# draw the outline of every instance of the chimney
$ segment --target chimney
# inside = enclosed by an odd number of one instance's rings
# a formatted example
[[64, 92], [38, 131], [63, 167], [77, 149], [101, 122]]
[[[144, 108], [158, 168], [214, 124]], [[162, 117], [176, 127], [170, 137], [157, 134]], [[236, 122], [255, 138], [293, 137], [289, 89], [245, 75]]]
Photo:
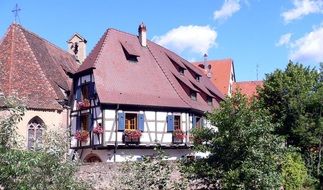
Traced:
[[204, 64], [203, 62], [204, 69], [207, 74], [207, 77], [210, 78], [211, 78], [212, 75], [211, 70], [211, 65], [209, 65], [207, 60], [208, 56], [207, 54], [204, 54]]
[[141, 46], [146, 47], [147, 43], [147, 31], [146, 27], [143, 22], [139, 25], [138, 29], [139, 41], [141, 45]]
[[86, 46], [87, 40], [78, 34], [76, 33], [67, 41], [68, 45], [68, 52], [73, 55], [74, 55], [79, 64], [82, 64], [86, 57]]

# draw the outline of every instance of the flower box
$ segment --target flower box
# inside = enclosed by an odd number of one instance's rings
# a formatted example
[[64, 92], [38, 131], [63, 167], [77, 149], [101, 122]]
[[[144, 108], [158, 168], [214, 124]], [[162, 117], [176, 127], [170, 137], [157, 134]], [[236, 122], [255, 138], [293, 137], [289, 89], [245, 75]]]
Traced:
[[88, 141], [89, 133], [89, 132], [85, 130], [80, 130], [82, 131], [76, 131], [76, 132], [74, 136], [74, 138], [78, 140], [78, 142], [83, 143], [81, 142], [86, 142]]
[[184, 137], [185, 139], [185, 135], [183, 131], [179, 129], [177, 129], [173, 132], [172, 139], [172, 143], [175, 144], [182, 144], [183, 142]]
[[140, 143], [140, 139], [141, 135], [142, 135], [140, 130], [125, 130], [123, 136], [123, 142], [126, 144], [138, 144]]
[[80, 110], [84, 109], [88, 109], [90, 106], [90, 101], [87, 99], [82, 100], [84, 101], [77, 102], [77, 105], [78, 109], [82, 109]]

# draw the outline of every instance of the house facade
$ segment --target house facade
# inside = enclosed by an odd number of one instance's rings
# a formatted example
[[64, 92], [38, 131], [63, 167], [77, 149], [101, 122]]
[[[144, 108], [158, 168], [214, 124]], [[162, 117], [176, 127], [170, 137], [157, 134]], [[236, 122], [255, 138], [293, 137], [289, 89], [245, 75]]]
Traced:
[[204, 118], [206, 112], [210, 112], [219, 106], [219, 102], [224, 98], [223, 94], [217, 89], [203, 72], [184, 59], [167, 49], [147, 40], [147, 30], [145, 25], [141, 24], [138, 29], [138, 36], [113, 29], [107, 30], [79, 68], [77, 72], [73, 74], [73, 97], [70, 116], [71, 124], [71, 148], [80, 155], [81, 159], [87, 162], [99, 161], [108, 162], [117, 162], [127, 160], [138, 160], [145, 156], [154, 155], [154, 149], [158, 146], [162, 147], [170, 159], [177, 159], [190, 154], [192, 143], [190, 136], [191, 128], [210, 125]]

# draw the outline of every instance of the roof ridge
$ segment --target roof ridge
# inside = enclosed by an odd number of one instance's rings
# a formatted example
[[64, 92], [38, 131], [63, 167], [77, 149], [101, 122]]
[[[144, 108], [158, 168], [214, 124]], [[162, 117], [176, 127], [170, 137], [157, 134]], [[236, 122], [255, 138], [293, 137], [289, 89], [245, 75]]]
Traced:
[[[42, 77], [45, 78], [45, 82], [49, 87], [51, 89], [47, 89], [50, 90], [57, 96], [53, 98], [57, 99], [58, 98], [58, 94], [56, 92], [53, 88], [52, 84], [48, 81], [46, 74], [45, 74], [40, 66], [39, 62], [36, 57], [35, 54], [28, 41], [26, 38], [26, 37], [22, 30], [21, 30], [22, 36], [30, 51], [34, 60], [35, 60], [37, 64], [35, 64], [38, 69], [39, 70]], [[20, 29], [22, 28], [18, 28]]]
[[11, 58], [9, 62], [10, 63], [9, 68], [9, 75], [8, 84], [9, 82], [8, 87], [8, 96], [10, 96], [11, 92], [11, 84], [12, 72], [12, 68], [14, 56], [13, 49], [14, 51], [14, 41], [15, 35], [14, 37], [15, 33], [15, 27], [17, 26], [13, 25], [11, 31], [11, 36], [10, 51], [10, 56]]
[[165, 76], [168, 81], [171, 85], [173, 89], [174, 89], [176, 93], [184, 103], [185, 103], [189, 106], [192, 107], [180, 94], [174, 86], [172, 82], [169, 78], [165, 71], [164, 70], [159, 63], [156, 57], [153, 53], [149, 47], [149, 45], [147, 42], [147, 48], [149, 51], [151, 55], [152, 55], [158, 66], [161, 70], [162, 72]]
[[[79, 67], [76, 72], [77, 73], [88, 69], [95, 66], [97, 59], [98, 61], [99, 54], [100, 56], [103, 48], [103, 45], [105, 45], [109, 31], [109, 29], [107, 29], [97, 42], [93, 48], [83, 62]], [[89, 61], [93, 59], [95, 60], [91, 61]]]
[[100, 55], [101, 57], [103, 47], [105, 46], [107, 38], [109, 34], [109, 28], [105, 33], [104, 39], [103, 39], [101, 47], [98, 53], [94, 62], [95, 63], [98, 61], [99, 57]]
[[135, 35], [128, 32], [122, 31], [118, 29], [113, 28], [109, 28], [106, 30], [115, 30], [115, 31], [129, 35], [138, 37], [138, 35]]
[[49, 41], [42, 37], [36, 34], [35, 33], [28, 30], [21, 25], [19, 24], [13, 24], [15, 25], [19, 26], [17, 27], [28, 33], [32, 35], [37, 38], [38, 38], [43, 41], [47, 43], [45, 44], [48, 44], [57, 49], [63, 53], [72, 57], [73, 57], [72, 55], [62, 48]]

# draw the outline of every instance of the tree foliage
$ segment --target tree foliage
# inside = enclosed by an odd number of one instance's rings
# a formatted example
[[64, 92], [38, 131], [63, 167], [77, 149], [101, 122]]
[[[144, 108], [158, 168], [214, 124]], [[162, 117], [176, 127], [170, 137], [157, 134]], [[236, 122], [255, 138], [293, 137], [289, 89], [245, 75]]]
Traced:
[[69, 159], [67, 154], [68, 148], [68, 140], [66, 134], [58, 131], [47, 131], [44, 135], [43, 142], [38, 150], [24, 150], [23, 147], [19, 146], [19, 137], [16, 131], [18, 122], [22, 119], [25, 109], [19, 102], [9, 97], [6, 101], [5, 117], [0, 122], [0, 185], [5, 189], [30, 190], [55, 189], [86, 189], [86, 187], [82, 181], [77, 181], [74, 176], [77, 169], [77, 162]]
[[186, 164], [186, 171], [195, 174], [191, 177], [199, 178], [202, 177], [213, 183], [212, 188], [231, 189], [277, 189], [281, 184], [281, 177], [279, 167], [282, 160], [282, 154], [284, 150], [282, 139], [272, 134], [276, 126], [271, 123], [271, 119], [264, 109], [260, 108], [256, 103], [247, 101], [247, 98], [239, 93], [221, 103], [220, 108], [209, 114], [208, 118], [215, 127], [216, 125], [217, 130], [205, 128], [198, 128], [193, 131], [194, 138], [203, 139], [203, 143], [196, 146], [197, 151], [209, 151], [211, 155], [206, 158], [192, 162], [188, 161]]
[[323, 136], [323, 121], [322, 117], [323, 103], [323, 87], [322, 83], [323, 79], [322, 66], [321, 64], [321, 73], [314, 69], [290, 62], [287, 66], [285, 70], [277, 70], [270, 74], [266, 75], [263, 88], [259, 92], [259, 96], [263, 107], [267, 109], [273, 117], [273, 122], [279, 124], [276, 130], [276, 134], [284, 136], [287, 138], [287, 145], [299, 147], [306, 162], [308, 168], [312, 175], [318, 177], [322, 176], [322, 164], [321, 164]]
[[304, 186], [308, 179], [307, 173], [307, 169], [303, 160], [301, 156], [298, 152], [292, 151], [288, 152], [286, 152], [282, 165], [282, 171], [283, 183], [284, 189], [289, 190], [300, 189]]

